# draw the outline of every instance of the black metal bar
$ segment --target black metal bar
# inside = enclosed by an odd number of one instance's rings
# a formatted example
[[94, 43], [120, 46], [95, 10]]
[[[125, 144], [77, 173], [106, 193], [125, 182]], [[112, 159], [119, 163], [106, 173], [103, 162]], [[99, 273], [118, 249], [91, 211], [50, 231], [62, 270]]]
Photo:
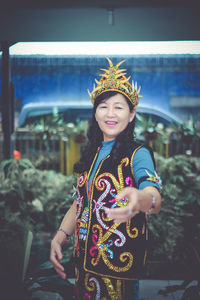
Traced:
[[10, 84], [10, 68], [9, 47], [9, 42], [2, 42], [2, 121], [3, 141], [3, 159], [7, 159], [11, 158], [11, 105]]
[[12, 81], [10, 84], [10, 95], [11, 111], [11, 135], [14, 131], [15, 125], [15, 94], [14, 85]]

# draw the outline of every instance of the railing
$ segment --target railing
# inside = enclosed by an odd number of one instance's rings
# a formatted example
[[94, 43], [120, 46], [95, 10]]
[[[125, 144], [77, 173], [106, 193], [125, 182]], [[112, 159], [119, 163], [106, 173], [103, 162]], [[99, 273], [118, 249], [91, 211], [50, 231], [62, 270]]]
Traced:
[[[12, 150], [18, 150], [21, 154], [21, 158], [26, 158], [32, 161], [38, 168], [43, 169], [51, 169], [60, 172], [65, 175], [70, 175], [73, 171], [73, 166], [75, 162], [77, 162], [80, 156], [81, 143], [76, 142], [75, 138], [70, 138], [68, 141], [63, 135], [50, 135], [42, 133], [37, 133], [25, 130], [20, 129], [15, 132], [12, 136]], [[200, 156], [200, 139], [186, 143], [182, 140], [178, 139], [173, 139], [170, 137], [165, 137], [165, 141], [156, 139], [147, 141], [147, 144], [156, 152], [165, 157], [173, 156], [176, 154], [185, 154], [195, 156]], [[3, 159], [2, 142], [3, 139], [0, 133], [0, 161], [4, 160]]]
[[[75, 162], [77, 162], [80, 156], [80, 152], [81, 144], [76, 142], [72, 137], [68, 140], [62, 136], [51, 135], [44, 139], [44, 134], [39, 134], [25, 130], [21, 130], [15, 132], [12, 136], [12, 149], [20, 152], [22, 158], [28, 159], [34, 163], [38, 168], [43, 169], [49, 169], [53, 170], [58, 171], [65, 175], [69, 175], [73, 173], [73, 166]], [[0, 161], [4, 160], [3, 159], [2, 142], [2, 137], [0, 134]]]
[[200, 138], [197, 139], [191, 138], [186, 141], [183, 139], [178, 138], [176, 139], [171, 136], [165, 136], [165, 141], [159, 140], [149, 140], [146, 142], [148, 146], [150, 146], [154, 151], [163, 156], [167, 158], [173, 156], [177, 154], [184, 154], [193, 156], [198, 157], [200, 157]]

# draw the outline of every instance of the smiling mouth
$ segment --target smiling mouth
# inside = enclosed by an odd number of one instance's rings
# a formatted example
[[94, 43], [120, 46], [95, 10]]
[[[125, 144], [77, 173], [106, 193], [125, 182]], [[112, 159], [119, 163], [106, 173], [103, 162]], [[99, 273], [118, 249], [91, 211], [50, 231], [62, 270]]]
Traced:
[[106, 121], [105, 123], [108, 128], [114, 128], [117, 124], [117, 122], [113, 121]]
[[108, 125], [116, 125], [118, 123], [114, 121], [106, 121], [105, 123]]

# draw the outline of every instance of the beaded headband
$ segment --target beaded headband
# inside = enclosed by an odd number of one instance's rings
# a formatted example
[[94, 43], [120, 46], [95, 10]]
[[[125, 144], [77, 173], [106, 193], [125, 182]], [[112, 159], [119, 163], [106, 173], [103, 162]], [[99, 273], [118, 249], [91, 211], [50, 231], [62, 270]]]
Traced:
[[88, 90], [89, 95], [93, 104], [94, 104], [96, 98], [103, 93], [109, 91], [116, 91], [126, 96], [135, 107], [138, 104], [139, 98], [143, 96], [139, 95], [141, 87], [140, 86], [137, 90], [137, 82], [132, 82], [132, 86], [128, 80], [132, 77], [130, 76], [126, 79], [124, 71], [126, 71], [126, 69], [119, 69], [119, 66], [126, 60], [124, 60], [120, 62], [115, 66], [113, 64], [111, 60], [107, 57], [106, 57], [109, 63], [109, 69], [99, 69], [105, 72], [104, 74], [100, 74], [101, 78], [98, 82], [95, 78], [95, 81], [97, 85], [95, 88], [95, 84], [92, 93]]

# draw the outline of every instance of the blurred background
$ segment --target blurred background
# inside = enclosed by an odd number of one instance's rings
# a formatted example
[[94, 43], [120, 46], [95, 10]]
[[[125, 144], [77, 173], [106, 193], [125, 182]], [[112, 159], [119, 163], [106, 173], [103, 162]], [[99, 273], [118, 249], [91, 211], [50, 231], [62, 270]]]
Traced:
[[[117, 0], [99, 1], [60, 1], [46, 0], [38, 1], [8, 0], [2, 4], [0, 15], [0, 147], [0, 262], [1, 296], [5, 299], [13, 299], [15, 294], [22, 299], [73, 299], [74, 272], [72, 256], [74, 237], [65, 246], [63, 262], [69, 276], [64, 282], [58, 278], [49, 262], [49, 252], [50, 242], [64, 215], [72, 203], [73, 186], [77, 184], [72, 165], [79, 159], [81, 150], [87, 141], [86, 134], [91, 114], [92, 107], [87, 90], [92, 91], [95, 78], [99, 79], [99, 68], [108, 68], [107, 55], [115, 64], [124, 59], [123, 66], [140, 87], [142, 97], [138, 106], [135, 134], [137, 140], [153, 148], [155, 156], [157, 171], [163, 182], [162, 198], [163, 202], [162, 210], [158, 215], [149, 217], [149, 235], [147, 264], [143, 280], [179, 280], [181, 285], [173, 290], [183, 290], [181, 297], [188, 293], [188, 285], [199, 280], [200, 258], [199, 240], [200, 192], [200, 38], [199, 33], [200, 23], [197, 7], [197, 1], [160, 0], [142, 1]], [[200, 288], [195, 286], [189, 299], [195, 300]], [[170, 291], [161, 292], [160, 297], [166, 296]], [[12, 282], [13, 289], [8, 288]]]

